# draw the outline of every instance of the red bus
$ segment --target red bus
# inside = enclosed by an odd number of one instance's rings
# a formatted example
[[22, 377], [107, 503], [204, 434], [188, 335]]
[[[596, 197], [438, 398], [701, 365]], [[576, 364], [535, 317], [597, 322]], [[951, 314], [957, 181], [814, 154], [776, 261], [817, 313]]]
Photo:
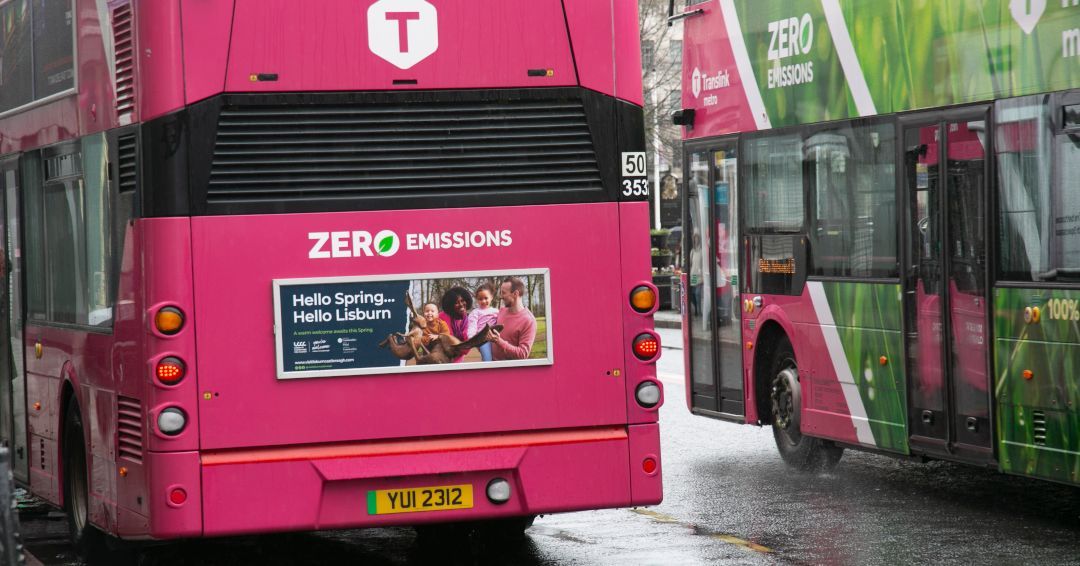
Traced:
[[39, 497], [67, 510], [76, 544], [85, 547], [104, 533], [125, 539], [163, 539], [351, 527], [489, 520], [523, 529], [535, 514], [658, 503], [662, 499], [657, 414], [662, 395], [654, 365], [659, 345], [651, 326], [656, 294], [650, 279], [641, 82], [635, 2], [570, 1], [330, 0], [315, 3], [292, 0], [5, 0], [0, 3], [0, 182], [5, 257], [0, 344], [0, 441], [15, 451], [15, 477]]
[[800, 469], [835, 466], [846, 447], [906, 457], [957, 461], [1074, 485], [1080, 484], [1080, 326], [1080, 191], [1077, 182], [1080, 144], [1080, 7], [1074, 2], [949, 2], [826, 0], [818, 3], [736, 0], [688, 1], [677, 16], [685, 21], [682, 123], [687, 157], [684, 220], [687, 296], [684, 321], [690, 410], [704, 416], [772, 427], [782, 459]]

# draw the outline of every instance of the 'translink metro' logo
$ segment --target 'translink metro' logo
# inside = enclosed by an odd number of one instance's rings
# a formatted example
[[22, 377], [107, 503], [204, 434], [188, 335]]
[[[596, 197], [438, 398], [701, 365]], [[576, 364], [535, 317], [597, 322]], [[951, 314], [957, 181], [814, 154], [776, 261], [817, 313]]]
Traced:
[[[391, 257], [397, 254], [402, 247], [403, 240], [394, 231], [388, 230], [379, 231], [373, 236], [371, 232], [363, 230], [312, 232], [307, 237], [313, 243], [309, 253], [309, 259], [351, 258], [380, 256]], [[509, 247], [513, 242], [511, 230], [502, 230], [423, 233], [410, 233], [405, 235], [404, 242], [407, 251], [501, 247]]]

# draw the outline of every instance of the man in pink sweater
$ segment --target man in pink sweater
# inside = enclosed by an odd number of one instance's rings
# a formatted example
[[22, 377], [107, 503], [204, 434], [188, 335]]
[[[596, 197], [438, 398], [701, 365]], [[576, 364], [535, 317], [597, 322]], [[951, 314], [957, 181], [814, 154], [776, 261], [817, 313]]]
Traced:
[[521, 360], [529, 358], [536, 333], [536, 321], [534, 315], [522, 304], [522, 297], [526, 291], [524, 283], [518, 278], [512, 277], [504, 280], [500, 287], [500, 297], [504, 305], [498, 313], [497, 324], [503, 327], [502, 331], [489, 330], [489, 339], [492, 344], [492, 360]]

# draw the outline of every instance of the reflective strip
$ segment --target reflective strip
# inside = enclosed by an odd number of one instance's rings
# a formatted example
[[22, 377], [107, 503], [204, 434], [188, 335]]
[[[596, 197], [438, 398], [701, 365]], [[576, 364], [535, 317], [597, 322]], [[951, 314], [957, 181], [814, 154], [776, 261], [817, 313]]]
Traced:
[[827, 346], [828, 352], [845, 397], [858, 440], [861, 444], [872, 446], [876, 445], [863, 402], [847, 359], [821, 282], [808, 282], [807, 287]]
[[739, 76], [758, 130], [763, 130], [771, 128], [771, 122], [766, 111], [765, 107], [743, 37], [735, 6], [733, 0], [721, 0], [720, 5], [725, 24]]
[[860, 116], [872, 116], [877, 114], [876, 108], [868, 87], [863, 71], [856, 55], [844, 17], [838, 0], [822, 0], [822, 4], [832, 39], [843, 69], [847, 83]]

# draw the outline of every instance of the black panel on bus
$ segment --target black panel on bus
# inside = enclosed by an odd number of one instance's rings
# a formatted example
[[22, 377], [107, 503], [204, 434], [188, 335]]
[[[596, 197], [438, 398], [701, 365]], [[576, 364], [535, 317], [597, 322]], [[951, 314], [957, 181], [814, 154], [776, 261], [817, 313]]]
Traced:
[[648, 195], [623, 195], [621, 157], [623, 152], [644, 152], [644, 122], [641, 108], [582, 88], [469, 91], [411, 91], [360, 93], [222, 94], [142, 126], [143, 215], [149, 217], [471, 207], [646, 200]]

